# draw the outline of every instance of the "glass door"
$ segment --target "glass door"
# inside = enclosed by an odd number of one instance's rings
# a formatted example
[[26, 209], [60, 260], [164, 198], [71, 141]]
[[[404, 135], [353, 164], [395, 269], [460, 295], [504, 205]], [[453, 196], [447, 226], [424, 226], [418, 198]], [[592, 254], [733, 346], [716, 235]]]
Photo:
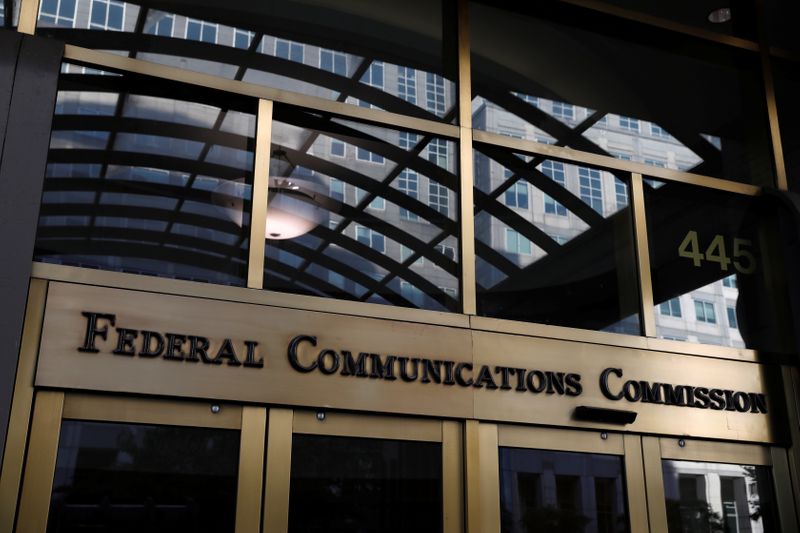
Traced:
[[582, 533], [623, 533], [648, 530], [641, 460], [640, 437], [602, 431], [582, 431], [505, 425], [479, 424], [477, 442], [483, 466], [480, 477], [483, 494], [480, 498], [482, 531], [508, 533], [525, 533], [535, 531]]
[[[271, 517], [265, 524], [265, 533], [323, 531], [330, 533], [359, 531], [381, 533], [404, 532], [441, 532], [454, 533], [463, 531], [461, 425], [457, 422], [389, 416], [360, 415], [325, 411], [285, 410], [282, 437], [277, 427], [277, 416], [271, 415], [267, 467], [268, 479], [267, 511]], [[277, 486], [276, 478], [286, 479], [286, 483]], [[271, 501], [273, 513], [269, 513]]]
[[763, 533], [796, 531], [796, 523], [787, 456], [785, 449], [758, 445], [674, 438], [644, 437], [643, 442], [644, 456], [651, 522], [659, 526], [651, 531], [662, 533], [707, 532], [734, 533]]
[[186, 402], [42, 391], [36, 395], [30, 442], [16, 530], [36, 532], [165, 532], [170, 531], [221, 532], [256, 531], [259, 524], [266, 420], [266, 409], [211, 402]]

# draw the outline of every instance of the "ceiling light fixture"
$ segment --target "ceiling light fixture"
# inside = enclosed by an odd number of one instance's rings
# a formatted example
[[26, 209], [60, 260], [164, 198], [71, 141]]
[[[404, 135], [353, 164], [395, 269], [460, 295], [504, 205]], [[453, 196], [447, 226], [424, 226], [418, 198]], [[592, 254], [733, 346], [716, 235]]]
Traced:
[[[290, 162], [285, 150], [277, 149], [272, 152], [270, 167], [269, 186], [265, 239], [283, 240], [296, 238], [310, 231], [326, 219], [326, 211], [318, 204], [323, 190], [322, 184], [311, 174], [296, 172], [297, 167]], [[224, 212], [226, 217], [241, 227], [243, 218], [245, 189], [243, 180], [223, 182], [215, 191], [214, 201]]]
[[728, 22], [731, 20], [732, 16], [730, 8], [719, 8], [710, 12], [707, 18], [709, 22], [716, 24], [720, 24]]

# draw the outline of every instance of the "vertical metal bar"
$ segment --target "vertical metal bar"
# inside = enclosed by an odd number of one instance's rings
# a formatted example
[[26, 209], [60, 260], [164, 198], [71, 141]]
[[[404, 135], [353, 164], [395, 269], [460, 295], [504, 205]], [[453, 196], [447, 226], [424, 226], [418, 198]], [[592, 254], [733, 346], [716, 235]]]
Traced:
[[797, 374], [797, 370], [789, 366], [781, 367], [783, 382], [783, 386], [786, 402], [786, 412], [788, 421], [790, 441], [793, 443], [788, 450], [788, 463], [792, 484], [796, 488], [793, 492], [794, 498], [795, 508], [800, 514], [800, 408], [798, 401]]
[[64, 392], [42, 391], [36, 394], [30, 439], [17, 522], [18, 530], [28, 533], [44, 533], [46, 530], [59, 441], [64, 401]]
[[476, 294], [474, 223], [474, 204], [473, 195], [474, 171], [472, 145], [471, 73], [469, 27], [468, 0], [458, 0], [458, 95], [459, 115], [460, 189], [459, 193], [460, 203], [460, 220], [462, 311], [466, 314], [477, 314]]
[[498, 429], [496, 424], [483, 424], [473, 420], [468, 420], [465, 427], [466, 515], [466, 533], [500, 533], [499, 472], [498, 443]]
[[783, 190], [788, 190], [788, 183], [779, 124], [772, 66], [772, 61], [769, 51], [769, 42], [766, 24], [765, 1], [759, 0], [756, 3], [757, 12], [760, 55], [771, 139], [773, 152], [773, 158], [776, 174], [776, 188]]
[[624, 466], [626, 481], [626, 490], [628, 497], [628, 504], [630, 527], [630, 531], [637, 532], [647, 532], [649, 528], [644, 471], [641, 437], [637, 435], [625, 434], [623, 438], [624, 452]]
[[642, 437], [642, 445], [644, 472], [646, 487], [649, 524], [651, 533], [668, 533], [665, 495], [659, 438], [655, 437]]
[[254, 175], [248, 268], [247, 288], [263, 289], [265, 243], [270, 160], [271, 156], [271, 142], [273, 107], [273, 102], [263, 99], [259, 101], [256, 132]]
[[236, 521], [236, 533], [259, 533], [261, 520], [265, 441], [266, 435], [266, 408], [249, 406], [243, 406], [242, 413], [237, 498]]
[[5, 449], [0, 477], [0, 531], [12, 531], [14, 523], [23, 468], [31, 411], [33, 407], [34, 387], [34, 379], [48, 284], [45, 280], [34, 279], [30, 282], [21, 346], [16, 375]]
[[263, 533], [286, 533], [288, 529], [292, 441], [293, 409], [272, 408], [269, 412], [268, 424], [266, 460], [266, 482], [264, 496]]
[[454, 421], [443, 421], [442, 426], [442, 450], [443, 472], [443, 533], [460, 533], [464, 532], [463, 505], [463, 448], [461, 423]]
[[28, 34], [33, 35], [35, 32], [39, 10], [40, 0], [21, 0], [20, 7], [20, 12], [17, 31]]
[[792, 487], [792, 483], [787, 454], [785, 449], [771, 446], [770, 451], [772, 462], [772, 471], [776, 498], [776, 502], [780, 525], [780, 531], [784, 533], [798, 533], [798, 521]]
[[641, 295], [643, 334], [648, 337], [657, 337], [656, 329], [653, 294], [649, 254], [649, 249], [646, 218], [642, 175], [634, 172], [631, 176], [631, 192], [633, 213], [638, 275]]

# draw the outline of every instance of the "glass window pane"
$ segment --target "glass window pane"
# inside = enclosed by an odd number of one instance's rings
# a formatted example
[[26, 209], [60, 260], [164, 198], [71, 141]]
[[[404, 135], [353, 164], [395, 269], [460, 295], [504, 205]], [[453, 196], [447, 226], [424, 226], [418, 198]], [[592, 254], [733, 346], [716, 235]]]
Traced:
[[292, 458], [289, 505], [289, 533], [317, 531], [336, 533], [364, 532], [373, 533], [442, 532], [442, 452], [440, 443], [307, 435], [295, 434], [292, 440]]
[[779, 239], [779, 208], [767, 198], [746, 196], [676, 183], [645, 179], [644, 192], [654, 300], [657, 310], [655, 314], [657, 335], [664, 338], [727, 346], [785, 352], [792, 346], [792, 328], [781, 317], [790, 316], [785, 294], [786, 273], [783, 268], [782, 248]]
[[698, 532], [779, 532], [776, 517], [770, 467], [716, 463], [664, 460], [662, 463], [669, 533]]
[[271, 290], [390, 304], [418, 308], [455, 311], [460, 308], [459, 283], [458, 205], [455, 142], [412, 132], [395, 130], [339, 119], [331, 119], [277, 105], [273, 127], [264, 287]]
[[66, 420], [62, 424], [47, 532], [108, 531], [123, 533], [183, 531], [210, 532], [234, 531], [239, 445], [239, 432], [231, 430], [77, 421]]
[[235, 285], [245, 285], [253, 161], [256, 101], [128, 74], [124, 76], [65, 64], [60, 78], [35, 253], [38, 261]]
[[455, 30], [444, 28], [455, 24], [455, 17], [444, 17], [444, 0], [411, 3], [404, 1], [365, 3], [352, 0], [329, 0], [301, 4], [288, 0], [230, 5], [198, 5], [174, 0], [158, 3], [157, 9], [144, 2], [123, 2], [119, 0], [43, 0], [36, 31], [87, 48], [108, 50], [139, 59], [360, 106], [372, 107], [438, 121], [455, 122], [457, 116], [454, 77]]
[[622, 458], [617, 456], [502, 447], [499, 452], [500, 471], [501, 527], [502, 533], [524, 533], [535, 531], [574, 533], [624, 533], [628, 531], [628, 519], [626, 509], [626, 494]]
[[[766, 108], [758, 54], [691, 38], [625, 19], [606, 16], [568, 3], [528, 2], [512, 11], [482, 2], [470, 3], [472, 55], [473, 126], [477, 129], [576, 149], [601, 155], [618, 156], [650, 165], [750, 183], [773, 184]], [[673, 2], [661, 2], [665, 11], [675, 9]]]
[[800, 118], [800, 98], [800, 63], [787, 60], [773, 59], [776, 97], [784, 160], [789, 187], [793, 192], [800, 193]]
[[571, 164], [513, 152], [505, 149], [477, 143], [474, 155], [475, 180], [474, 193], [476, 210], [477, 298], [479, 315], [580, 328], [639, 334], [638, 289], [636, 281], [632, 218], [628, 202], [628, 175], [621, 173], [616, 175], [601, 169]]

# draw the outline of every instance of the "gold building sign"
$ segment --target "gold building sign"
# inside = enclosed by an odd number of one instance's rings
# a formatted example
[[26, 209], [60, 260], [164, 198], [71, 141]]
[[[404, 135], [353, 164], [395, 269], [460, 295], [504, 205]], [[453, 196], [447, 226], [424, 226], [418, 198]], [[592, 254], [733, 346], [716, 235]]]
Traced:
[[765, 392], [779, 381], [777, 369], [756, 363], [719, 360], [627, 348], [486, 332], [465, 328], [419, 324], [249, 304], [59, 283], [50, 283], [36, 384], [40, 386], [407, 414], [581, 427], [611, 428], [628, 431], [759, 441], [777, 441], [771, 421], [775, 410]]

